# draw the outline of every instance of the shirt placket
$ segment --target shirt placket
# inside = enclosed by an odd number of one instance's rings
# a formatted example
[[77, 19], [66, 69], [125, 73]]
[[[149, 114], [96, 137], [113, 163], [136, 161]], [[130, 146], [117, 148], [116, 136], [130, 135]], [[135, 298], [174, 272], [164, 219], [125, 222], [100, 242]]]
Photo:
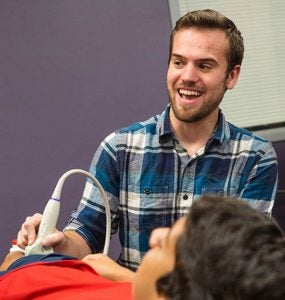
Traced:
[[176, 205], [176, 219], [187, 214], [192, 204], [194, 196], [194, 191], [195, 173], [197, 160], [193, 157], [189, 156], [184, 148], [177, 142], [176, 142], [175, 146], [177, 154], [179, 158], [180, 164], [181, 165], [178, 169], [179, 174], [177, 177], [177, 184], [178, 188], [177, 193], [175, 207]]
[[196, 167], [196, 159], [192, 158], [189, 158], [189, 156], [183, 156], [181, 162], [182, 163], [181, 170], [181, 175], [180, 190], [178, 199], [179, 203], [179, 211], [181, 215], [188, 213], [189, 209], [193, 203], [194, 193], [195, 171]]

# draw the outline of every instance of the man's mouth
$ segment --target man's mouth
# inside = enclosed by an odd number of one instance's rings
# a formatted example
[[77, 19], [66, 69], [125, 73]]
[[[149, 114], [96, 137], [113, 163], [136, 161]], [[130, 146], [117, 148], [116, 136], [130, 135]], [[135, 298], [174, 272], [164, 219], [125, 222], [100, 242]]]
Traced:
[[181, 98], [184, 99], [193, 99], [193, 97], [195, 98], [198, 97], [199, 97], [203, 94], [199, 91], [195, 90], [182, 89], [178, 89], [178, 92]]

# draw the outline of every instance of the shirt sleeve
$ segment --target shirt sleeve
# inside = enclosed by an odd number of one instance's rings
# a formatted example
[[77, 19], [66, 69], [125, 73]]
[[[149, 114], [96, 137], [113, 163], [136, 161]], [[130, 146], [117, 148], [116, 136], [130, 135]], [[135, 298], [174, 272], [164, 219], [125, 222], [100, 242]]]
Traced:
[[241, 191], [240, 198], [248, 201], [253, 207], [262, 212], [270, 216], [271, 216], [274, 203], [277, 191], [278, 183], [278, 168], [277, 157], [274, 149], [271, 143], [265, 141], [264, 147], [256, 152], [253, 151], [252, 155], [256, 155], [255, 165], [254, 166], [245, 166], [245, 168], [250, 167], [251, 170], [244, 186]]
[[[80, 234], [86, 241], [94, 253], [101, 252], [104, 246], [106, 229], [106, 221], [105, 208], [101, 194], [99, 190], [91, 179], [87, 179], [83, 193], [83, 195], [78, 207], [72, 214], [68, 223], [64, 230], [74, 230]], [[99, 182], [102, 186], [106, 194], [111, 209], [112, 233], [116, 232], [118, 227], [119, 186], [119, 176], [117, 168], [116, 155], [116, 134], [112, 133], [104, 140], [96, 151], [89, 169], [89, 171]]]

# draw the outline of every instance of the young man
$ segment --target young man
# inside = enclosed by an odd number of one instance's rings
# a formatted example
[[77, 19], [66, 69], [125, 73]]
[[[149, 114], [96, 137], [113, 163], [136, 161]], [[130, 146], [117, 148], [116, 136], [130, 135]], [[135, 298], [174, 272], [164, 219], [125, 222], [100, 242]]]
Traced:
[[[0, 277], [0, 284], [1, 296], [5, 295], [7, 299], [112, 299], [159, 300], [157, 299], [198, 300], [281, 300], [285, 299], [285, 236], [279, 226], [271, 219], [249, 206], [245, 201], [217, 196], [204, 195], [200, 200], [194, 203], [189, 214], [179, 220], [170, 228], [161, 228], [153, 231], [150, 241], [151, 248], [144, 257], [141, 264], [133, 278], [133, 288], [124, 278], [126, 272], [131, 272], [105, 256], [100, 254], [87, 255], [82, 262], [54, 254], [47, 257], [36, 255], [25, 257], [10, 266], [10, 272]], [[18, 254], [11, 253], [7, 258], [1, 268], [5, 269]], [[31, 264], [26, 265], [28, 259], [38, 261]], [[113, 278], [114, 274], [120, 274], [122, 278]], [[107, 274], [105, 270], [115, 270]], [[104, 279], [102, 275], [112, 280]]]
[[[233, 89], [237, 82], [240, 72], [244, 49], [242, 36], [232, 21], [214, 10], [201, 10], [188, 13], [176, 22], [176, 26], [171, 34], [167, 84], [170, 102], [163, 113], [147, 120], [116, 131], [104, 140], [95, 155], [89, 171], [101, 182], [109, 198], [112, 215], [112, 232], [118, 231], [122, 248], [118, 263], [133, 270], [137, 268], [149, 247], [148, 240], [153, 228], [169, 226], [176, 220], [187, 213], [195, 200], [205, 193], [211, 193], [235, 196], [241, 198], [266, 215], [271, 214], [277, 187], [277, 163], [275, 151], [270, 143], [259, 137], [226, 121], [219, 107], [226, 90]], [[88, 254], [100, 252], [103, 247], [105, 228], [105, 217], [104, 208], [97, 188], [87, 181], [83, 197], [77, 209], [73, 214], [64, 232], [60, 232], [48, 237], [43, 242], [45, 246], [53, 246], [58, 252], [81, 258]], [[22, 247], [33, 243], [41, 215], [36, 214], [32, 217], [28, 217], [18, 236], [18, 244]]]
[[[137, 282], [134, 289], [137, 299], [157, 299], [148, 297], [148, 292], [142, 287], [149, 286], [155, 289], [158, 295], [164, 295], [161, 299], [206, 300], [278, 300], [285, 299], [285, 236], [278, 224], [268, 217], [249, 206], [246, 202], [233, 198], [227, 198], [216, 196], [203, 196], [200, 201], [194, 203], [186, 220], [178, 229], [176, 226], [176, 234], [180, 231], [175, 247], [175, 254], [174, 265], [171, 271], [164, 276], [160, 270], [163, 261], [167, 264], [168, 259], [171, 264], [173, 257], [169, 250], [172, 238], [161, 239], [157, 246], [146, 254], [135, 278]], [[148, 284], [155, 281], [154, 285]]]

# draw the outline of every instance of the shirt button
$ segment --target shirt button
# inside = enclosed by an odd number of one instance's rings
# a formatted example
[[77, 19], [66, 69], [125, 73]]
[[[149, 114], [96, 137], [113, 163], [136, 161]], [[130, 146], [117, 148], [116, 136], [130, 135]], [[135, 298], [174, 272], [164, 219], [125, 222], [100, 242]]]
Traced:
[[188, 195], [186, 194], [184, 194], [183, 197], [184, 200], [187, 200], [188, 199]]
[[151, 193], [151, 189], [149, 188], [145, 188], [144, 191], [144, 193], [148, 195], [149, 194]]

